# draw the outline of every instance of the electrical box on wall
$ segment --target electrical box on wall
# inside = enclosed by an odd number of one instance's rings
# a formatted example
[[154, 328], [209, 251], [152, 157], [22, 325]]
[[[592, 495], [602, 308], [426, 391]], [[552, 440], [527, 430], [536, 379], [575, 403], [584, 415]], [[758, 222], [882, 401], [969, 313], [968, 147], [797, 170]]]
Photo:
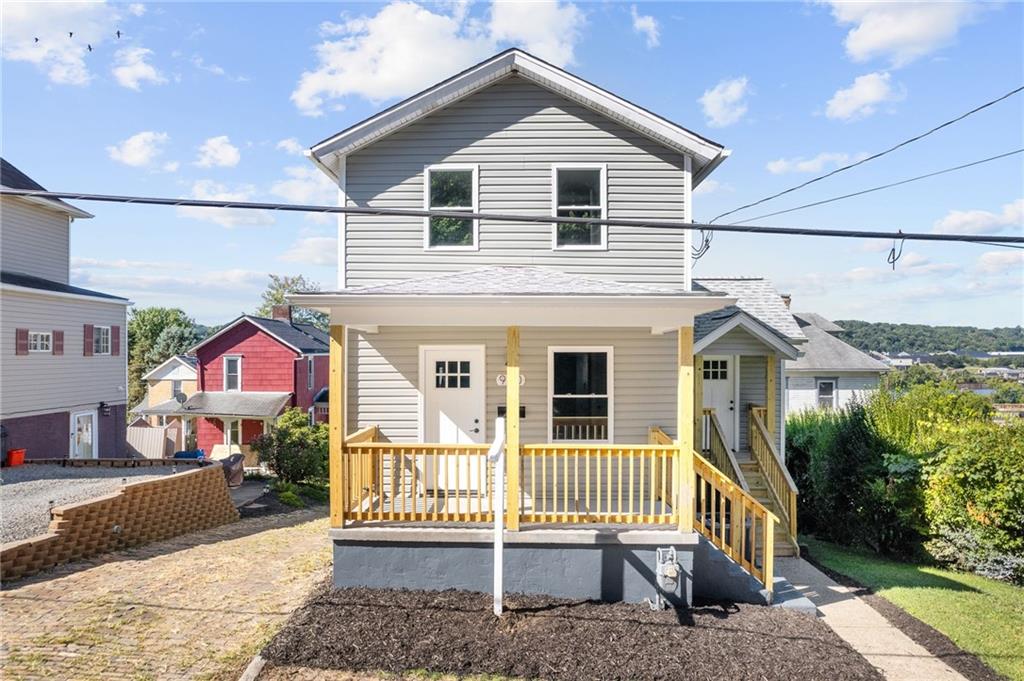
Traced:
[[[497, 417], [505, 417], [507, 412], [507, 405], [498, 405], [497, 410]], [[526, 408], [522, 404], [519, 408], [519, 419], [526, 419]]]

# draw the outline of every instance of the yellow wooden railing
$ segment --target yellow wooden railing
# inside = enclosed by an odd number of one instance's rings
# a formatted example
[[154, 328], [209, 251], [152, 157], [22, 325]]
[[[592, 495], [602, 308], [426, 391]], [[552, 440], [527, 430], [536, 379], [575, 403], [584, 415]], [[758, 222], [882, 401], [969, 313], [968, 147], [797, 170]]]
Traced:
[[520, 517], [523, 522], [548, 523], [579, 523], [596, 522], [638, 524], [672, 524], [676, 517], [672, 508], [671, 465], [678, 448], [672, 445], [598, 445], [574, 443], [570, 445], [544, 444], [528, 444], [521, 447], [520, 477], [521, 481]]
[[793, 545], [797, 547], [797, 487], [785, 466], [782, 462], [772, 436], [766, 424], [767, 408], [758, 406], [751, 406], [749, 417], [749, 444], [752, 456], [757, 463], [768, 488], [785, 519], [788, 537]]
[[702, 450], [703, 454], [717, 469], [725, 474], [745, 490], [750, 490], [734, 453], [727, 447], [721, 424], [714, 408], [703, 408], [703, 425]]
[[774, 526], [778, 520], [776, 516], [736, 483], [721, 472], [702, 456], [694, 453], [695, 489], [696, 511], [694, 521], [695, 529], [746, 570], [768, 590], [772, 592], [774, 555]]

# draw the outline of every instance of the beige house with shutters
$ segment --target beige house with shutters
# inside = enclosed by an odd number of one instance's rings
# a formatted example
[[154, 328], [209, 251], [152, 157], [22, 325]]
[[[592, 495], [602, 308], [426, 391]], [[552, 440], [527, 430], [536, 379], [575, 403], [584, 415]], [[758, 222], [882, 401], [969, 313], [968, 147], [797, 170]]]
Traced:
[[[61, 200], [0, 196], [0, 431], [3, 455], [12, 449], [25, 449], [26, 459], [111, 458], [127, 456], [125, 437], [127, 389], [127, 299], [70, 285], [70, 231], [74, 221], [94, 216]], [[43, 188], [7, 161], [2, 159], [2, 183], [4, 187], [39, 190]]]
[[[330, 314], [331, 513], [336, 585], [489, 589], [487, 524], [495, 519], [493, 471], [484, 458], [490, 447], [504, 449], [508, 496], [506, 564], [508, 590], [612, 600], [660, 596], [688, 604], [693, 595], [765, 602], [773, 597], [773, 556], [796, 552], [796, 489], [783, 464], [783, 362], [798, 358], [805, 337], [770, 281], [754, 277], [692, 278], [690, 230], [647, 226], [644, 220], [691, 222], [694, 189], [729, 155], [724, 147], [520, 50], [507, 50], [311, 147], [307, 155], [338, 187], [343, 205], [366, 210], [338, 217], [338, 289], [290, 296], [290, 302]], [[655, 579], [670, 564], [687, 576], [668, 589]], [[431, 211], [433, 215], [375, 216], [374, 207]], [[477, 214], [537, 216], [537, 222], [496, 221]]]

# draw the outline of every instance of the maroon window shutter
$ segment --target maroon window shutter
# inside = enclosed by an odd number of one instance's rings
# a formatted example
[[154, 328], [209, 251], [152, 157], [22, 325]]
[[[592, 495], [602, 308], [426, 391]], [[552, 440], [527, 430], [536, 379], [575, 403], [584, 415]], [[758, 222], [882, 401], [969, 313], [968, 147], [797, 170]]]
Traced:
[[116, 356], [120, 355], [120, 343], [121, 339], [120, 334], [120, 326], [111, 326], [110, 333], [110, 347], [111, 355]]
[[94, 327], [90, 324], [85, 324], [83, 328], [83, 356], [93, 356], [93, 341]]
[[64, 355], [64, 330], [53, 330], [52, 335], [52, 353], [55, 355]]
[[15, 335], [16, 344], [15, 355], [28, 355], [28, 342], [29, 330], [18, 328]]

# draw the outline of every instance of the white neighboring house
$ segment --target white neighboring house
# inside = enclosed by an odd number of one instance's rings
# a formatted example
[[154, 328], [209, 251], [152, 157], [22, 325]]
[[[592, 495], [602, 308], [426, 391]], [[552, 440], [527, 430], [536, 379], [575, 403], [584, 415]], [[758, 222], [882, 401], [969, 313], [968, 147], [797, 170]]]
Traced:
[[[4, 456], [9, 449], [25, 449], [27, 459], [126, 457], [127, 345], [127, 299], [70, 285], [69, 233], [71, 221], [94, 216], [60, 200], [5, 196], [0, 199], [0, 413], [0, 431]], [[2, 158], [2, 186], [20, 189], [45, 190], [41, 186]]]
[[839, 339], [836, 335], [844, 331], [841, 327], [815, 313], [792, 313], [808, 341], [802, 346], [804, 353], [799, 359], [786, 361], [785, 368], [786, 396], [786, 414], [814, 408], [841, 408], [857, 397], [862, 397], [878, 389], [882, 374], [890, 370], [887, 365]]

